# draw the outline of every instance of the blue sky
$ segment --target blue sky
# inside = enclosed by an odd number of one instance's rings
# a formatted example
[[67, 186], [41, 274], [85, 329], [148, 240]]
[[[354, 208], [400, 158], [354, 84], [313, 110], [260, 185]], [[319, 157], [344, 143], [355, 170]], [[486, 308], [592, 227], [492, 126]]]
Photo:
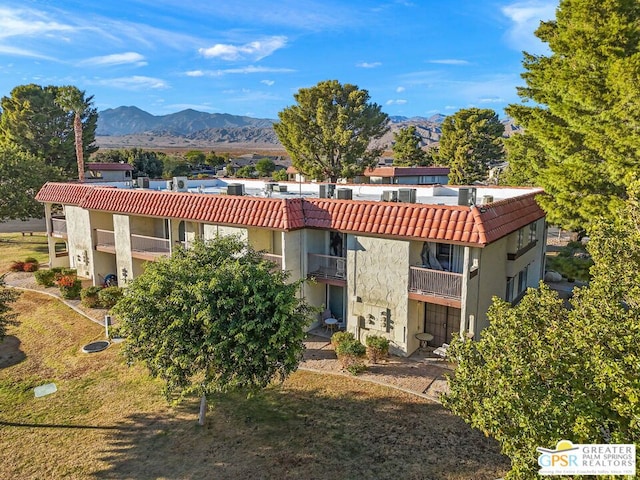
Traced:
[[372, 100], [390, 115], [429, 116], [435, 113], [449, 114], [473, 106], [493, 109], [502, 116], [505, 105], [519, 101], [515, 88], [522, 83], [522, 51], [540, 54], [548, 53], [544, 45], [532, 34], [541, 19], [553, 19], [559, 0], [491, 1], [374, 0], [358, 1], [334, 0], [126, 0], [0, 0], [0, 95], [7, 97], [15, 86], [30, 83], [45, 85], [75, 85], [94, 97], [94, 104], [99, 110], [132, 104], [158, 116], [189, 108], [212, 113], [225, 113], [275, 119], [279, 111], [294, 103], [293, 93], [331, 78], [368, 90]]

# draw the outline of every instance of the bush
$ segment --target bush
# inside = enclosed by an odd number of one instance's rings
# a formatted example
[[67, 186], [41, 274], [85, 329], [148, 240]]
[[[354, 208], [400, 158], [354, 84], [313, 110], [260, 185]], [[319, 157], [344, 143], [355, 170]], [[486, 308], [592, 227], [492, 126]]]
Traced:
[[372, 363], [376, 364], [379, 360], [388, 356], [389, 347], [390, 341], [386, 338], [381, 336], [375, 335], [371, 335], [366, 338], [366, 351], [368, 360]]
[[25, 263], [32, 263], [39, 264], [39, 261], [34, 257], [28, 257], [25, 259]]
[[336, 349], [340, 344], [348, 341], [351, 342], [356, 340], [352, 332], [337, 332], [332, 335], [331, 339], [331, 343]]
[[38, 271], [40, 265], [36, 262], [25, 262], [23, 266], [23, 271], [28, 272], [34, 272]]
[[74, 275], [67, 274], [69, 275], [63, 275], [58, 279], [56, 283], [58, 284], [62, 298], [67, 299], [79, 299], [82, 286], [81, 281]]
[[55, 273], [52, 269], [50, 270], [39, 270], [35, 272], [34, 276], [37, 284], [47, 287], [51, 287], [55, 285]]
[[24, 266], [25, 262], [21, 261], [15, 261], [11, 263], [10, 269], [11, 271], [16, 272], [20, 272], [24, 271]]
[[102, 289], [98, 292], [99, 302], [101, 307], [108, 309], [113, 307], [123, 295], [124, 291], [121, 287], [114, 286], [112, 287], [107, 287]]
[[89, 308], [96, 308], [101, 305], [99, 296], [99, 292], [103, 289], [99, 286], [91, 286], [81, 290], [80, 295], [81, 301], [83, 305]]
[[342, 367], [354, 375], [355, 375], [367, 369], [363, 360], [366, 354], [366, 349], [363, 344], [356, 340], [345, 340], [338, 344], [336, 348], [336, 353], [342, 365]]

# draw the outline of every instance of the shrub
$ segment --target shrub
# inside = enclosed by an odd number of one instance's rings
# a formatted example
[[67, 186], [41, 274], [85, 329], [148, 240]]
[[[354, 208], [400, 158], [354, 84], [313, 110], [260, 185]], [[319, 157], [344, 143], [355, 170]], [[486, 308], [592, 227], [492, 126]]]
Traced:
[[348, 341], [355, 341], [355, 338], [352, 332], [337, 332], [332, 335], [331, 340], [331, 344], [337, 349], [338, 346], [342, 343]]
[[98, 292], [99, 302], [102, 308], [106, 308], [108, 309], [113, 307], [123, 295], [124, 291], [121, 287], [114, 286], [112, 287], [107, 287], [102, 289]]
[[99, 286], [91, 286], [81, 290], [80, 295], [81, 301], [83, 305], [89, 308], [95, 308], [100, 306], [100, 302], [99, 293], [103, 288]]
[[55, 272], [52, 270], [37, 270], [34, 275], [37, 285], [42, 285], [46, 287], [51, 287], [55, 285]]
[[20, 272], [24, 271], [24, 266], [25, 262], [21, 261], [15, 261], [11, 263], [10, 269], [11, 271], [16, 272]]
[[389, 347], [390, 341], [386, 338], [381, 336], [375, 335], [371, 335], [366, 338], [366, 351], [368, 360], [372, 363], [378, 363], [378, 359], [379, 360], [388, 356]]
[[25, 262], [23, 266], [23, 271], [28, 272], [34, 272], [38, 271], [40, 265], [36, 262]]
[[28, 257], [25, 259], [25, 263], [34, 263], [39, 264], [39, 261], [34, 257]]
[[56, 283], [58, 284], [62, 298], [67, 299], [79, 299], [82, 287], [81, 282], [76, 276], [71, 274], [61, 275]]
[[342, 367], [354, 375], [356, 375], [367, 369], [363, 360], [366, 354], [366, 349], [363, 344], [356, 340], [347, 340], [340, 342], [336, 348], [336, 353], [342, 365]]

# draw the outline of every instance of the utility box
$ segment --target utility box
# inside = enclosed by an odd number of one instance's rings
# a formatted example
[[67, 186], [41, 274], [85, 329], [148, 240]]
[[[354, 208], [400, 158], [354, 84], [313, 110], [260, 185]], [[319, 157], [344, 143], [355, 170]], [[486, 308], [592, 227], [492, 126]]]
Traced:
[[395, 190], [384, 190], [381, 197], [381, 201], [390, 202], [397, 202], [398, 200], [398, 192]]
[[340, 199], [346, 199], [351, 200], [352, 198], [352, 189], [348, 188], [338, 188], [337, 191], [337, 198]]
[[417, 190], [412, 188], [399, 188], [398, 191], [398, 201], [406, 203], [416, 203]]
[[226, 191], [227, 195], [233, 195], [240, 196], [244, 195], [244, 184], [241, 184], [229, 183]]

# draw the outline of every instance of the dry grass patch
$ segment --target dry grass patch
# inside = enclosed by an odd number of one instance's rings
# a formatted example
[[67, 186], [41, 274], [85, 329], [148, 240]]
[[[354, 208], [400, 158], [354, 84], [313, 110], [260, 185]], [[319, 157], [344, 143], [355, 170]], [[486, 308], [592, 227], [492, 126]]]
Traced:
[[[284, 479], [402, 478], [407, 479], [496, 479], [508, 470], [508, 461], [499, 454], [497, 444], [483, 437], [434, 402], [348, 377], [297, 372], [282, 387], [273, 387], [249, 399], [241, 395], [222, 395], [213, 400], [205, 428], [197, 427], [197, 400], [173, 409], [160, 394], [161, 383], [149, 379], [144, 368], [126, 366], [116, 344], [97, 354], [83, 354], [80, 347], [103, 336], [101, 327], [82, 318], [58, 302], [34, 293], [24, 293], [15, 305], [21, 321], [8, 332], [23, 354], [0, 369], [0, 450], [5, 458], [0, 464], [0, 478], [195, 479], [279, 478]], [[59, 391], [43, 398], [34, 398], [33, 387], [55, 381]]]
[[30, 256], [34, 257], [41, 262], [48, 262], [48, 243], [46, 235], [36, 233], [32, 236], [28, 235], [24, 236], [20, 233], [4, 233], [0, 235], [0, 274], [8, 272], [13, 261], [22, 260]]

